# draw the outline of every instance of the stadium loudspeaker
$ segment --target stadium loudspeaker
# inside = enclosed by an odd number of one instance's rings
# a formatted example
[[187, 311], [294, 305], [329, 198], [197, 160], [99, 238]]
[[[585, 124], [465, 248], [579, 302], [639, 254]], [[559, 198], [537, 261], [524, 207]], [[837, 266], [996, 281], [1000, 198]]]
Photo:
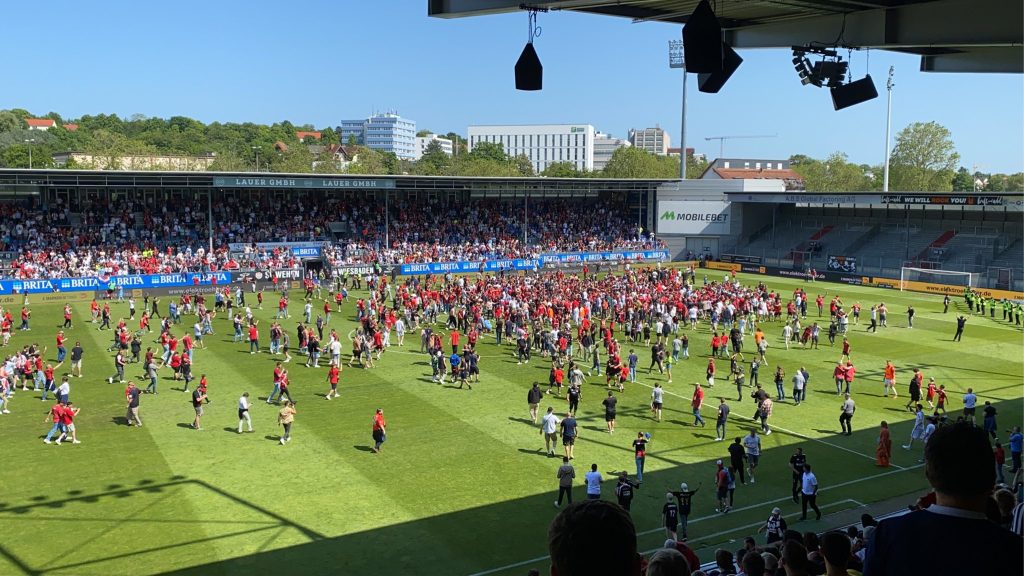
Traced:
[[687, 20], [682, 31], [684, 48], [685, 68], [687, 72], [698, 73], [714, 73], [723, 71], [722, 30], [708, 0], [702, 0]]
[[718, 93], [724, 85], [744, 60], [726, 43], [722, 41], [722, 47], [724, 55], [723, 69], [719, 72], [698, 75], [698, 84], [700, 92], [709, 93]]
[[520, 56], [515, 65], [515, 86], [517, 90], [532, 91], [538, 91], [542, 89], [542, 85], [543, 67], [535, 50], [532, 42], [526, 44]]
[[876, 98], [878, 93], [869, 74], [864, 78], [841, 86], [830, 88], [831, 96], [835, 110], [840, 110]]

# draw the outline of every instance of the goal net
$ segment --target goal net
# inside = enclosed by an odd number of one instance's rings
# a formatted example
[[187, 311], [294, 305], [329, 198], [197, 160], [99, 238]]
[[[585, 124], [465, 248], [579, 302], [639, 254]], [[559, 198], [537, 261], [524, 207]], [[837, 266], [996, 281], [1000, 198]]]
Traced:
[[900, 290], [913, 290], [910, 283], [917, 282], [944, 285], [954, 287], [974, 287], [978, 285], [979, 273], [910, 267], [901, 267]]

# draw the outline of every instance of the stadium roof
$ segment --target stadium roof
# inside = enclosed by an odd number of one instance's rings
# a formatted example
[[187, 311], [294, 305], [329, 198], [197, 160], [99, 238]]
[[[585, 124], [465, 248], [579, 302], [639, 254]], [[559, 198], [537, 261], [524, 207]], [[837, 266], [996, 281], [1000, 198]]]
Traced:
[[402, 175], [343, 175], [235, 172], [65, 170], [61, 169], [37, 170], [1, 168], [0, 173], [0, 196], [16, 193], [31, 194], [45, 188], [142, 189], [172, 188], [181, 189], [231, 188], [242, 189], [368, 190], [377, 189], [431, 192], [468, 191], [472, 196], [489, 198], [540, 195], [554, 197], [592, 196], [602, 192], [617, 193], [650, 192], [667, 183], [673, 183], [679, 180], [641, 179], [514, 177], [465, 177]]
[[[727, 41], [735, 48], [782, 48], [813, 43], [888, 50], [921, 55], [921, 71], [946, 72], [1024, 72], [1024, 3], [1019, 0], [716, 0], [715, 7]], [[536, 0], [526, 6], [629, 18], [636, 22], [652, 21], [685, 24], [699, 0]], [[433, 17], [450, 18], [516, 12], [524, 5], [521, 0], [428, 0], [428, 14]]]

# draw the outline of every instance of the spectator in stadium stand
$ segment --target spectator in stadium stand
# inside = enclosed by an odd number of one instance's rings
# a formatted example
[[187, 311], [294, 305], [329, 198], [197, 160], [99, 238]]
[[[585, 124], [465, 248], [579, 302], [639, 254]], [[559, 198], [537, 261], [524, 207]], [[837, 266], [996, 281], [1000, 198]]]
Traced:
[[[865, 559], [864, 576], [875, 576], [917, 574], [1020, 574], [1024, 555], [1024, 541], [1013, 533], [992, 523], [985, 514], [995, 482], [994, 460], [985, 431], [970, 425], [958, 423], [938, 428], [925, 447], [925, 476], [934, 489], [936, 503], [926, 509], [882, 521], [869, 544]], [[921, 542], [942, 541], [955, 538], [955, 546], [944, 547], [941, 553], [927, 554], [913, 554]]]
[[695, 552], [685, 542], [669, 539], [664, 542], [664, 548], [670, 549], [674, 549], [681, 553], [686, 559], [688, 563], [688, 567], [699, 568], [701, 563]]
[[635, 527], [628, 513], [615, 503], [599, 500], [588, 500], [568, 505], [551, 522], [548, 533], [548, 547], [551, 559], [551, 576], [586, 576], [598, 574], [610, 576], [638, 576], [642, 574], [642, 558], [637, 552], [637, 540]]
[[808, 559], [808, 551], [799, 541], [787, 539], [781, 550], [782, 554], [780, 565], [785, 571], [786, 576], [810, 576], [810, 563]]
[[736, 574], [733, 554], [729, 551], [721, 548], [716, 550], [715, 555], [715, 568], [707, 572], [707, 576], [726, 576]]
[[823, 535], [821, 542], [821, 552], [824, 560], [826, 571], [826, 576], [849, 576], [850, 573], [847, 568], [850, 563], [852, 557], [851, 553], [852, 545], [851, 541], [847, 535], [837, 531], [832, 531]]
[[670, 548], [663, 548], [655, 552], [651, 557], [647, 564], [646, 576], [665, 576], [690, 575], [690, 564], [684, 555], [677, 550]]

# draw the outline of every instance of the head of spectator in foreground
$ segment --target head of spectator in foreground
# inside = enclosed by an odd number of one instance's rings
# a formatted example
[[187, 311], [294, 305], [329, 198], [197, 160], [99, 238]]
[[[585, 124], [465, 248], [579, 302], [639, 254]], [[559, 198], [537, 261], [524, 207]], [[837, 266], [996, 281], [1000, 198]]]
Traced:
[[787, 576], [807, 576], [809, 573], [809, 563], [807, 555], [807, 549], [801, 544], [796, 541], [791, 541], [786, 542], [782, 548], [782, 554], [781, 565], [784, 569]]
[[567, 506], [553, 519], [548, 532], [548, 543], [552, 576], [587, 576], [595, 574], [605, 574], [609, 576], [639, 576], [641, 561], [636, 548], [636, 530], [630, 515], [616, 504], [600, 500], [588, 500]]
[[821, 539], [821, 550], [825, 560], [826, 568], [828, 573], [842, 573], [846, 570], [851, 554], [851, 542], [847, 535], [836, 531], [832, 531], [823, 535]]
[[741, 566], [744, 574], [748, 576], [763, 575], [765, 572], [765, 561], [761, 554], [754, 552], [749, 552], [743, 556]]
[[924, 449], [926, 477], [935, 491], [937, 504], [961, 509], [984, 512], [995, 483], [995, 473], [994, 456], [985, 431], [968, 424], [955, 424], [938, 428], [928, 441]]
[[655, 552], [650, 559], [647, 567], [646, 576], [688, 576], [691, 574], [689, 563], [683, 554], [675, 549], [664, 548]]
[[715, 555], [715, 562], [718, 569], [726, 573], [730, 573], [734, 568], [734, 555], [729, 551], [721, 548], [716, 550]]

